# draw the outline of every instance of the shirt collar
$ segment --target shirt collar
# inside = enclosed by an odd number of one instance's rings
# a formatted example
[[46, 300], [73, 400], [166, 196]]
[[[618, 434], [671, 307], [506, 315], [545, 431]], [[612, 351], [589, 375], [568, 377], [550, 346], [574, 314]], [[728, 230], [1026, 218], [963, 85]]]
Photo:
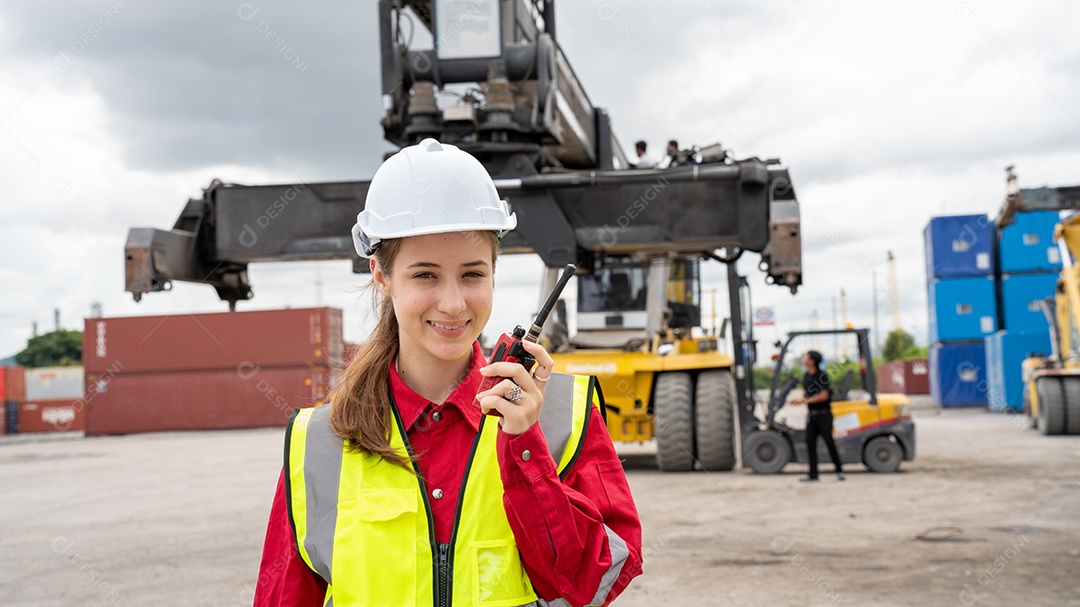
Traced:
[[[478, 341], [473, 343], [473, 349], [469, 372], [443, 403], [442, 407], [455, 406], [475, 430], [479, 428], [479, 423], [483, 416], [478, 407], [473, 404], [482, 378], [479, 369], [487, 364]], [[432, 403], [412, 390], [399, 375], [395, 361], [390, 370], [390, 389], [405, 428], [410, 430], [428, 407], [440, 407], [437, 403]]]

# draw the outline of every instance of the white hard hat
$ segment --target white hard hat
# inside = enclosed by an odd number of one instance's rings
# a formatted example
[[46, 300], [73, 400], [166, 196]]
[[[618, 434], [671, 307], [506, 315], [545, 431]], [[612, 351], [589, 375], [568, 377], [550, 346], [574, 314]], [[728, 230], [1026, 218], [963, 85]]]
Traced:
[[428, 138], [415, 145], [404, 148], [384, 162], [376, 172], [368, 189], [364, 210], [358, 214], [352, 233], [356, 251], [361, 257], [372, 258], [381, 240], [427, 234], [478, 230], [497, 231], [500, 236], [516, 227], [516, 215], [509, 212], [508, 204], [499, 198], [496, 188], [484, 167], [472, 156], [456, 147]]

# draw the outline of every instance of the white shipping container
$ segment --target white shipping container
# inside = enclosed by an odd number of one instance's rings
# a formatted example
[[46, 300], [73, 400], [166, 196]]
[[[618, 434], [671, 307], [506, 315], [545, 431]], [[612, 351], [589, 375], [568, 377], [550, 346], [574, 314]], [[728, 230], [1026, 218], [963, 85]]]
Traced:
[[84, 386], [84, 371], [82, 366], [66, 366], [62, 367], [51, 367], [29, 368], [25, 370], [26, 394], [27, 401], [40, 400], [76, 399], [82, 398]]

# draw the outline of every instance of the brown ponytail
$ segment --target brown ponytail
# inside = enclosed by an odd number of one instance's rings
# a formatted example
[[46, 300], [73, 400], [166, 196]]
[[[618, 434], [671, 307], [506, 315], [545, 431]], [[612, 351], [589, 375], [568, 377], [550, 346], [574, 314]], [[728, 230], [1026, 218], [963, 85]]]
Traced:
[[[374, 330], [346, 368], [337, 387], [330, 392], [331, 410], [330, 424], [333, 432], [350, 443], [354, 448], [377, 455], [395, 465], [404, 466], [409, 456], [391, 449], [388, 438], [391, 419], [390, 405], [389, 372], [399, 350], [399, 331], [392, 300], [380, 296], [372, 284], [373, 298], [379, 307], [379, 318]], [[400, 245], [400, 239], [383, 241], [376, 255], [384, 272], [390, 275], [395, 255]]]
[[[374, 299], [379, 310], [379, 319], [374, 330], [346, 368], [337, 387], [330, 392], [331, 411], [330, 422], [332, 431], [338, 436], [348, 441], [353, 448], [376, 455], [392, 464], [404, 467], [409, 460], [408, 454], [395, 451], [389, 444], [390, 423], [393, 423], [390, 405], [389, 373], [399, 350], [399, 328], [391, 298], [382, 298], [372, 284]], [[390, 239], [382, 242], [376, 254], [380, 266], [387, 277], [392, 274], [394, 259], [401, 245], [401, 239]], [[492, 268], [498, 255], [499, 241], [494, 232], [483, 231], [475, 233], [492, 244]]]

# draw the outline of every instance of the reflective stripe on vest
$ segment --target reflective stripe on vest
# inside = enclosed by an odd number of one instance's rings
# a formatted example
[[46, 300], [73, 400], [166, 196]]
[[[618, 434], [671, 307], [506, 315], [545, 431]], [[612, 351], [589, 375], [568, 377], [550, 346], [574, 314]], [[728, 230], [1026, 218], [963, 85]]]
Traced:
[[[411, 471], [384, 462], [380, 457], [350, 449], [345, 441], [330, 431], [330, 406], [299, 409], [287, 427], [285, 456], [288, 509], [300, 554], [306, 564], [328, 583], [327, 603], [342, 607], [365, 605], [425, 606], [429, 605], [503, 607], [540, 604], [527, 576], [503, 506], [501, 478], [496, 450], [498, 424], [484, 416], [470, 451], [449, 545], [436, 544], [426, 482]], [[560, 475], [565, 476], [581, 451], [588, 425], [595, 384], [591, 377], [554, 373], [547, 385], [539, 422]], [[395, 404], [389, 444], [398, 452], [413, 454]]]

